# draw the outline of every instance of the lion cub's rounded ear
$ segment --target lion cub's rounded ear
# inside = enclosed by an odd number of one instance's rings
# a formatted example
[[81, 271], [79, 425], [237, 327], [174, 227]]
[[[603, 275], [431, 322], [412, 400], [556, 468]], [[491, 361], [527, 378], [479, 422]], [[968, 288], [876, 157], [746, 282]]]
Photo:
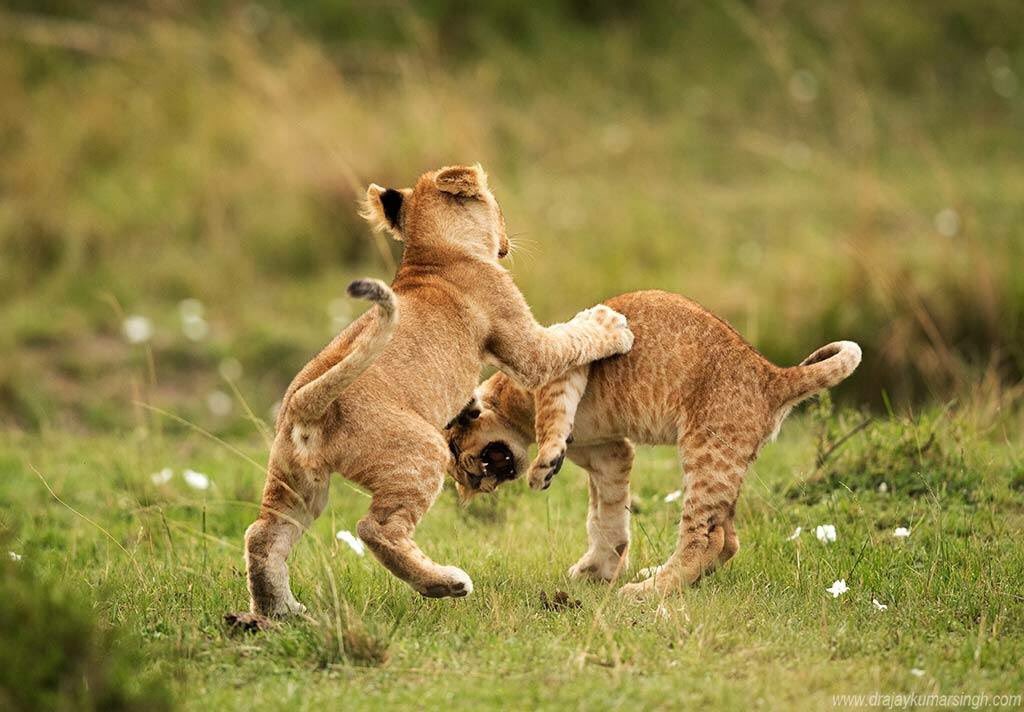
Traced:
[[387, 230], [397, 240], [402, 241], [402, 210], [407, 196], [412, 193], [410, 189], [398, 190], [390, 188], [386, 189], [376, 184], [371, 184], [367, 190], [366, 197], [362, 204], [360, 215], [369, 222], [376, 230]]
[[478, 163], [473, 166], [453, 166], [440, 169], [434, 180], [438, 190], [452, 194], [467, 197], [475, 197], [488, 190], [487, 181], [487, 176], [481, 165]]

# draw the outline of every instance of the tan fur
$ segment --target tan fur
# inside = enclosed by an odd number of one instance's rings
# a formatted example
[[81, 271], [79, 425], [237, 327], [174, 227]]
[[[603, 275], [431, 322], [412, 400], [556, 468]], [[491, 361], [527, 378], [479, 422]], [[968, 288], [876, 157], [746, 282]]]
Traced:
[[568, 324], [546, 329], [537, 324], [508, 272], [497, 261], [509, 250], [502, 215], [480, 167], [457, 166], [422, 175], [414, 188], [397, 191], [370, 186], [363, 213], [374, 225], [387, 229], [407, 244], [392, 287], [371, 279], [350, 284], [349, 293], [376, 303], [307, 364], [289, 386], [278, 417], [259, 518], [246, 531], [246, 561], [252, 612], [277, 616], [305, 610], [291, 593], [286, 559], [296, 541], [326, 506], [330, 476], [336, 471], [373, 493], [369, 513], [358, 524], [358, 535], [389, 570], [425, 596], [463, 596], [472, 591], [472, 582], [460, 568], [435, 564], [413, 543], [414, 528], [439, 494], [451, 456], [440, 429], [471, 396], [485, 358], [512, 373], [527, 387], [536, 388], [574, 367], [629, 349], [633, 338], [622, 317], [603, 305], [584, 311]]
[[[780, 368], [767, 361], [730, 326], [695, 303], [680, 296], [658, 291], [624, 294], [605, 303], [626, 316], [636, 339], [631, 352], [576, 369], [532, 393], [498, 373], [478, 387], [474, 417], [461, 417], [447, 433], [453, 452], [459, 453], [452, 472], [464, 496], [491, 489], [525, 469], [529, 444], [536, 435], [540, 448], [528, 474], [531, 488], [546, 489], [565, 455], [588, 472], [590, 481], [589, 550], [569, 569], [570, 576], [612, 580], [627, 566], [629, 539], [629, 479], [634, 443], [678, 445], [685, 468], [685, 493], [677, 550], [651, 578], [624, 587], [623, 592], [668, 591], [693, 583], [699, 576], [731, 558], [740, 548], [733, 521], [736, 502], [746, 470], [796, 402], [844, 380], [859, 364], [862, 352], [853, 342], [837, 342], [820, 348], [795, 368]], [[497, 479], [488, 476], [479, 453], [501, 445], [508, 449], [515, 464], [513, 474]]]

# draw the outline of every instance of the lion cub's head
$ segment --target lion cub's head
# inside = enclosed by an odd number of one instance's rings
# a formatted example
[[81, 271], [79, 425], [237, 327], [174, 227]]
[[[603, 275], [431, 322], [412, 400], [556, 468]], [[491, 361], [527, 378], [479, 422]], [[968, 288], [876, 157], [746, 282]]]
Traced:
[[446, 426], [445, 433], [452, 456], [451, 474], [454, 479], [461, 499], [465, 502], [480, 492], [493, 492], [499, 485], [517, 478], [529, 462], [527, 450], [529, 446], [528, 438], [514, 428], [495, 411], [475, 400], [469, 403], [456, 418]]
[[480, 164], [472, 166], [451, 166], [423, 174], [413, 188], [396, 189], [370, 184], [361, 214], [376, 228], [387, 231], [396, 239], [416, 247], [451, 249], [490, 259], [505, 257], [509, 249], [502, 212], [487, 183], [487, 177]]

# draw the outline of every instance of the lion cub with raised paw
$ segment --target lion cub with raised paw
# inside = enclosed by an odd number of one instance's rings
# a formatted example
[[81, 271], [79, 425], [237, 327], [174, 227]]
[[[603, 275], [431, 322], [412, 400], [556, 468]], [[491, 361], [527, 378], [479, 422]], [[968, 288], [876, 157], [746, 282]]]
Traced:
[[816, 392], [838, 384], [852, 373], [861, 360], [861, 350], [854, 342], [839, 341], [820, 348], [796, 367], [780, 368], [767, 361], [730, 326], [694, 302], [677, 295], [656, 290], [616, 296], [605, 304], [625, 315], [636, 338], [631, 352], [578, 368], [532, 392], [499, 373], [482, 383], [473, 400], [450, 426], [446, 434], [456, 459], [452, 473], [464, 498], [517, 477], [527, 463], [527, 448], [536, 436], [540, 450], [528, 473], [531, 488], [546, 489], [566, 456], [589, 473], [588, 551], [569, 570], [570, 576], [612, 581], [626, 568], [630, 537], [629, 482], [634, 450], [632, 443], [678, 445], [685, 472], [685, 495], [676, 551], [654, 575], [623, 588], [622, 593], [668, 592], [690, 584], [737, 553], [739, 544], [734, 525], [735, 505], [745, 473], [766, 441], [773, 437], [794, 405]]
[[405, 243], [404, 254], [391, 288], [376, 280], [359, 280], [349, 285], [349, 294], [376, 304], [342, 332], [297, 375], [286, 392], [277, 421], [259, 517], [248, 529], [245, 536], [248, 585], [253, 613], [276, 616], [305, 610], [291, 592], [286, 560], [296, 541], [326, 506], [331, 473], [338, 472], [372, 492], [369, 513], [358, 523], [358, 534], [385, 567], [426, 597], [463, 596], [473, 591], [470, 578], [461, 568], [434, 563], [412, 540], [414, 529], [440, 492], [451, 456], [440, 429], [474, 393], [483, 358], [496, 364], [528, 388], [536, 388], [576, 366], [629, 350], [633, 339], [623, 317], [604, 305], [584, 311], [569, 323], [548, 328], [538, 325], [509, 273], [497, 262], [509, 249], [502, 214], [480, 167], [455, 166], [424, 174], [412, 189], [394, 190], [370, 185], [363, 216]]

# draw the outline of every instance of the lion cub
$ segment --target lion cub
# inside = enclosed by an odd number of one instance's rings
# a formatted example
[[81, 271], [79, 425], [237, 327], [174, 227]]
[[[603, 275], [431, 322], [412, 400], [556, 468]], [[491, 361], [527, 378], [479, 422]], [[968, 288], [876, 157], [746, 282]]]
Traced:
[[588, 361], [628, 351], [633, 341], [624, 318], [604, 305], [585, 311], [568, 323], [547, 329], [537, 324], [510, 274], [497, 261], [509, 251], [502, 214], [480, 167], [455, 166], [424, 174], [412, 189], [394, 190], [370, 185], [363, 216], [405, 242], [404, 254], [391, 288], [376, 280], [359, 280], [349, 285], [349, 294], [377, 305], [344, 330], [296, 376], [285, 395], [277, 421], [259, 517], [245, 535], [248, 585], [254, 614], [278, 615], [305, 610], [291, 593], [286, 559], [297, 540], [326, 506], [331, 473], [338, 472], [372, 492], [369, 513], [358, 523], [358, 534], [383, 565], [425, 597], [464, 596], [472, 591], [471, 579], [459, 567], [437, 565], [418, 548], [411, 535], [440, 492], [451, 456], [440, 429], [474, 393], [483, 359], [493, 362], [527, 387], [535, 388]]
[[730, 326], [694, 302], [677, 295], [658, 291], [644, 291], [617, 296], [605, 303], [625, 316], [636, 338], [631, 352], [576, 369], [532, 393], [499, 372], [478, 387], [475, 399], [448, 428], [447, 435], [455, 460], [453, 475], [464, 498], [515, 478], [527, 462], [527, 448], [536, 435], [540, 450], [528, 474], [531, 488], [546, 488], [566, 456], [589, 473], [588, 551], [569, 570], [570, 576], [612, 581], [627, 565], [629, 540], [629, 480], [634, 450], [632, 443], [678, 445], [685, 471], [685, 493], [677, 550], [654, 575], [621, 591], [637, 593], [653, 590], [663, 594], [691, 583], [738, 552], [739, 544], [733, 525], [735, 506], [745, 473], [766, 441], [775, 435], [792, 406], [816, 392], [839, 383], [853, 372], [862, 358], [858, 345], [845, 340], [821, 347], [796, 367], [780, 368], [767, 361]]

